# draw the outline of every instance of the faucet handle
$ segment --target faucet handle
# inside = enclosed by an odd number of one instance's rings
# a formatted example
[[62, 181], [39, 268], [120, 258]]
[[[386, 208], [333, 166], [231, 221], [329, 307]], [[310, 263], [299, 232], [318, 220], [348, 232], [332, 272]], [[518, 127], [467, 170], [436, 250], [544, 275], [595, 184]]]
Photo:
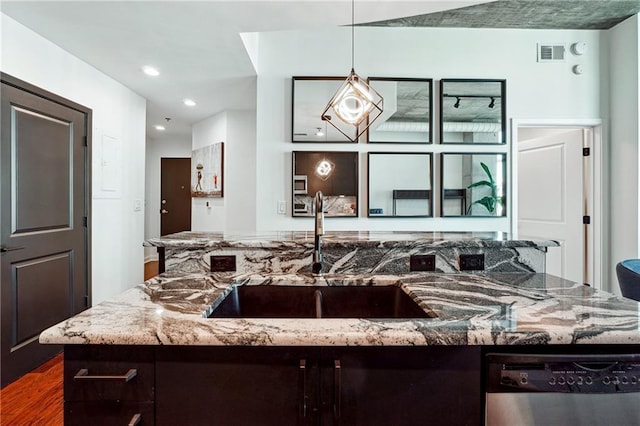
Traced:
[[324, 203], [323, 194], [321, 191], [317, 191], [315, 195], [315, 234], [316, 236], [320, 235], [324, 235]]

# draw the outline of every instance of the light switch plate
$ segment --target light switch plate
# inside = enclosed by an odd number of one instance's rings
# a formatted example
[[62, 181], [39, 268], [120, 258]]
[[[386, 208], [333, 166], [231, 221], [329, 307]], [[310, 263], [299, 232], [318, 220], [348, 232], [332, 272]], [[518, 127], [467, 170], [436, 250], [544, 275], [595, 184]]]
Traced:
[[279, 200], [277, 204], [277, 213], [280, 214], [285, 214], [286, 212], [286, 201], [280, 200]]

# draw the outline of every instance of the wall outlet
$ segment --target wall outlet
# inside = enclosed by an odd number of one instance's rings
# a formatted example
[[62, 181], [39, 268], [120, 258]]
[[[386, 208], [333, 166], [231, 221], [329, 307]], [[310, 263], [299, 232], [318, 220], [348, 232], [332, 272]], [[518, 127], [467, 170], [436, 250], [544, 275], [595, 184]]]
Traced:
[[461, 271], [484, 270], [485, 268], [485, 263], [484, 254], [460, 254], [459, 259], [459, 267]]
[[435, 266], [436, 264], [435, 255], [410, 255], [410, 271], [429, 271], [431, 272], [435, 271]]
[[210, 255], [210, 268], [211, 272], [236, 272], [236, 255]]
[[279, 200], [277, 203], [277, 214], [282, 214], [282, 215], [286, 213], [286, 201], [282, 200]]
[[141, 199], [135, 199], [134, 202], [134, 211], [137, 212], [142, 210], [142, 205], [143, 203]]

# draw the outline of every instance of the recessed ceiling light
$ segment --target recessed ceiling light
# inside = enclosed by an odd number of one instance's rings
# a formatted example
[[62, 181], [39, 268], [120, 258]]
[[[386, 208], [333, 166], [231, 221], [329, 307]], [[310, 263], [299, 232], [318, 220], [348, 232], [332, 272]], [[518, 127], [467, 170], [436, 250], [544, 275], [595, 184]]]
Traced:
[[165, 129], [165, 127], [161, 125], [156, 125], [154, 126], [156, 130], [160, 131], [164, 131]]
[[151, 66], [147, 65], [142, 67], [142, 69], [144, 73], [150, 76], [159, 76], [159, 71], [155, 68]]
[[192, 107], [196, 105], [196, 102], [190, 99], [184, 99], [183, 103], [187, 106]]

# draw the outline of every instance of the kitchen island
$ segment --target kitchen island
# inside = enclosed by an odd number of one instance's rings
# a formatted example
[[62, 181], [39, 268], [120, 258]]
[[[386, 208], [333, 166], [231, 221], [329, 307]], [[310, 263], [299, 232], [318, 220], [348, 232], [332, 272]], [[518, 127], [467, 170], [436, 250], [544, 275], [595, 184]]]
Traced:
[[[400, 275], [284, 274], [201, 274], [165, 273], [41, 333], [40, 343], [65, 344], [65, 418], [68, 425], [142, 419], [142, 424], [309, 424], [378, 425], [399, 424], [483, 424], [484, 416], [483, 360], [488, 353], [636, 353], [640, 352], [639, 303], [545, 274], [404, 274]], [[316, 318], [208, 318], [234, 286], [279, 286], [398, 286], [425, 311], [435, 313], [435, 318], [410, 319]], [[127, 377], [135, 369], [137, 377], [129, 382]]]
[[[488, 359], [501, 354], [635, 354], [640, 352], [639, 303], [545, 274], [545, 253], [556, 241], [513, 240], [503, 233], [331, 233], [320, 240], [307, 233], [277, 233], [228, 236], [186, 232], [146, 242], [167, 257], [164, 273], [41, 333], [42, 344], [62, 344], [65, 348], [65, 422], [69, 424], [112, 424], [122, 422], [145, 424], [297, 425], [477, 425], [485, 423]], [[322, 251], [322, 274], [308, 273], [314, 252]]]

